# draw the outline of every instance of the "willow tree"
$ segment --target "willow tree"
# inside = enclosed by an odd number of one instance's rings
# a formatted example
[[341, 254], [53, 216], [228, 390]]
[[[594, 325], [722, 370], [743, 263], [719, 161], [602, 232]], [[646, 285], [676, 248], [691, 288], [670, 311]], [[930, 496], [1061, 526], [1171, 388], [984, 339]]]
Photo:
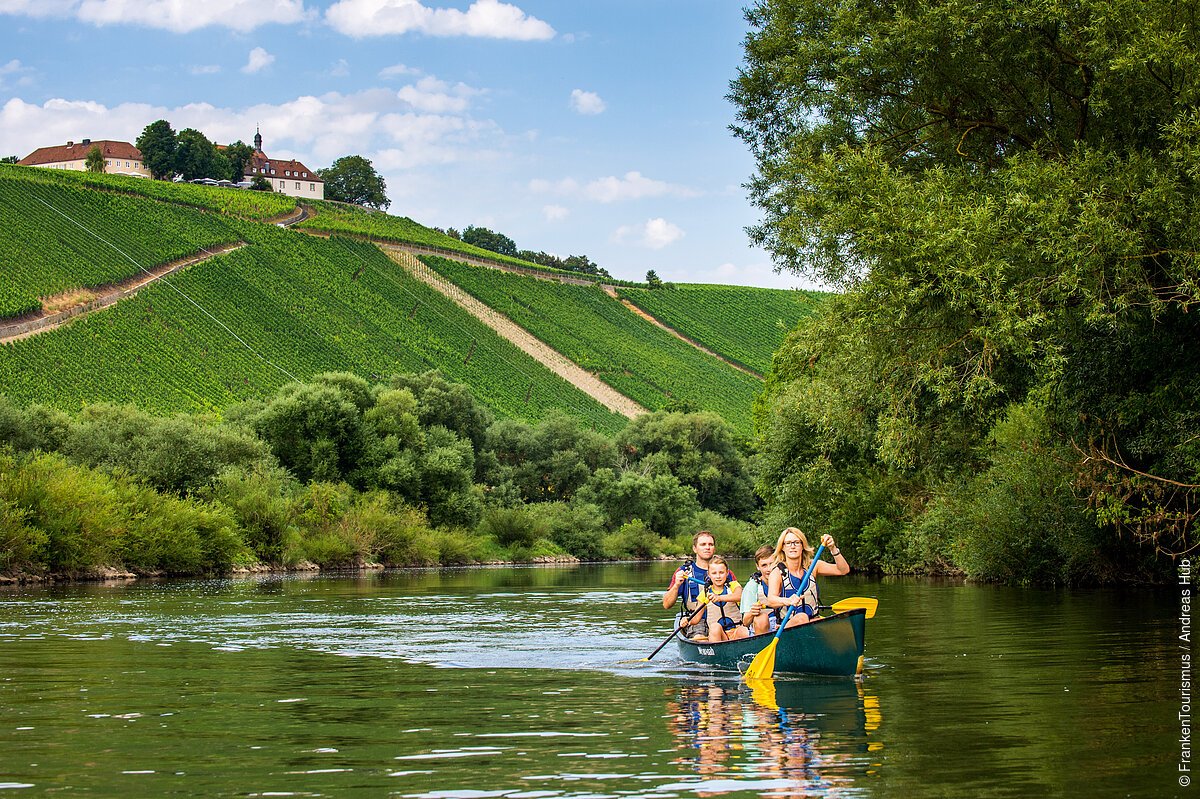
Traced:
[[989, 435], [1019, 407], [1035, 406], [1045, 423], [1041, 439], [1069, 461], [1069, 495], [1084, 500], [1093, 523], [1132, 532], [1168, 550], [1186, 550], [1200, 503], [1200, 328], [1194, 310], [1200, 294], [1200, 216], [1195, 183], [1200, 176], [1200, 5], [1166, 0], [1046, 0], [1034, 3], [967, 0], [761, 0], [749, 9], [744, 65], [731, 88], [739, 119], [733, 131], [750, 147], [758, 169], [748, 188], [763, 220], [748, 232], [785, 269], [805, 273], [843, 292], [823, 320], [795, 336], [781, 355], [759, 418], [769, 456], [765, 490], [777, 493], [806, 470], [824, 468], [825, 477], [803, 481], [809, 508], [820, 505], [820, 484], [829, 515], [841, 496], [891, 484], [896, 519], [911, 526], [934, 504], [950, 475], [972, 475], [987, 466]]

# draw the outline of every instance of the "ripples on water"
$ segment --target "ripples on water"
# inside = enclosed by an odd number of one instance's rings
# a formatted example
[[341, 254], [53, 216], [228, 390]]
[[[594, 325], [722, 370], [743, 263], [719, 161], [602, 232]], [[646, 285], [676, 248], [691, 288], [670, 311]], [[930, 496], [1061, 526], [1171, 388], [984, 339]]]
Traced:
[[1068, 594], [907, 582], [829, 581], [826, 596], [879, 595], [880, 615], [869, 623], [867, 680], [779, 680], [769, 695], [680, 664], [671, 645], [651, 663], [641, 661], [670, 630], [659, 600], [671, 566], [570, 569], [504, 569], [374, 575], [363, 578], [271, 579], [12, 590], [0, 596], [0, 790], [21, 796], [56, 791], [94, 795], [404, 796], [428, 799], [749, 796], [887, 796], [1176, 795], [1171, 750], [1171, 602], [1098, 592]]

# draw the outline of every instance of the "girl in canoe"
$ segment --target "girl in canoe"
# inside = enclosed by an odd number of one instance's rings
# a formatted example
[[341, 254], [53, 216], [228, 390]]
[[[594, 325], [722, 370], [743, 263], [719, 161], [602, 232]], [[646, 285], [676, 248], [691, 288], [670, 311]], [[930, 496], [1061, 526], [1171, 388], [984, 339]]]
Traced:
[[814, 550], [809, 544], [804, 533], [797, 528], [790, 527], [781, 532], [774, 552], [778, 565], [769, 576], [767, 603], [782, 618], [784, 608], [795, 607], [787, 626], [791, 627], [807, 623], [818, 615], [819, 597], [817, 578], [823, 576], [842, 576], [849, 573], [850, 567], [831, 535], [823, 534], [821, 541], [833, 559], [832, 563], [823, 560], [818, 562], [806, 590], [801, 594], [798, 589], [812, 561]]
[[741, 591], [736, 591], [729, 583], [730, 573], [724, 557], [713, 555], [709, 561], [708, 577], [710, 584], [708, 591], [708, 606], [706, 611], [707, 631], [707, 639], [710, 643], [743, 638], [748, 635], [747, 629], [742, 623], [742, 617], [737, 601]]

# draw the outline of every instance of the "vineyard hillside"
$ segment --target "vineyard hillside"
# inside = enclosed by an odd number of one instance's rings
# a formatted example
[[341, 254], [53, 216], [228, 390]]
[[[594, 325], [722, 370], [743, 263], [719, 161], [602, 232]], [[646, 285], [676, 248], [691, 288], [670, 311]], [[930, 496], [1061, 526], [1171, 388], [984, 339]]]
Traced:
[[[625, 421], [536, 362], [457, 306], [404, 271], [371, 244], [342, 238], [320, 239], [271, 226], [224, 217], [212, 218], [248, 245], [146, 286], [135, 297], [56, 329], [0, 347], [0, 382], [6, 395], [19, 402], [40, 402], [70, 410], [97, 401], [131, 402], [159, 412], [218, 410], [242, 400], [265, 397], [284, 383], [330, 370], [347, 370], [370, 378], [438, 368], [450, 379], [471, 385], [479, 399], [503, 416], [537, 420], [560, 408], [606, 432], [618, 430]], [[123, 249], [132, 246], [138, 234], [109, 230], [111, 243]], [[70, 209], [88, 229], [95, 221], [86, 203]], [[54, 263], [61, 252], [49, 245], [38, 257]], [[160, 212], [180, 214], [181, 209], [160, 205]], [[92, 198], [99, 208], [111, 198], [103, 195]], [[61, 261], [56, 268], [69, 273], [71, 261]]]
[[825, 295], [819, 292], [701, 284], [673, 284], [660, 289], [620, 288], [617, 295], [677, 332], [729, 360], [763, 375], [769, 370], [773, 354], [782, 343], [785, 335], [803, 319], [814, 312]]
[[[617, 431], [626, 421], [536, 361], [443, 295], [414, 277], [365, 238], [462, 252], [477, 249], [406, 219], [330, 203], [314, 203], [309, 235], [264, 223], [298, 211], [294, 199], [278, 195], [61, 171], [0, 165], [0, 206], [7, 224], [0, 232], [4, 279], [0, 286], [0, 321], [39, 309], [42, 298], [76, 289], [102, 287], [216, 245], [238, 243], [240, 247], [157, 280], [110, 308], [0, 346], [0, 390], [18, 402], [39, 402], [72, 410], [94, 401], [131, 402], [160, 413], [222, 409], [240, 401], [268, 396], [284, 383], [330, 370], [347, 370], [369, 378], [432, 369], [471, 386], [478, 398], [502, 416], [535, 421], [560, 408], [602, 431]], [[688, 407], [717, 411], [744, 433], [750, 433], [750, 408], [762, 382], [654, 326], [597, 286], [526, 277], [437, 257], [422, 256], [435, 271], [636, 403], [650, 409]], [[652, 292], [625, 287], [622, 295], [682, 334], [727, 358], [763, 372], [786, 327], [806, 313], [801, 294], [709, 286], [679, 286]]]
[[4, 278], [0, 285], [0, 321], [42, 309], [42, 298], [72, 290], [111, 284], [141, 272], [141, 265], [150, 266], [179, 258], [217, 245], [238, 241], [239, 235], [223, 218], [188, 208], [175, 207], [139, 197], [92, 191], [67, 183], [21, 179], [13, 168], [0, 171], [0, 263], [4, 264]]
[[751, 433], [750, 411], [754, 398], [761, 389], [761, 381], [692, 346], [638, 317], [598, 286], [583, 286], [506, 273], [427, 255], [421, 259], [447, 279], [510, 319], [614, 388], [652, 411], [679, 402], [698, 409], [715, 411], [744, 433]]
[[[550, 268], [481, 248], [452, 237], [438, 230], [421, 225], [411, 219], [342, 203], [306, 201], [310, 215], [298, 224], [299, 228], [318, 233], [336, 233], [367, 238], [374, 241], [410, 245], [438, 252], [452, 258], [459, 255], [501, 265], [524, 272], [591, 282], [601, 280], [597, 276], [576, 272]], [[631, 285], [621, 281], [612, 281], [606, 277], [605, 281]]]

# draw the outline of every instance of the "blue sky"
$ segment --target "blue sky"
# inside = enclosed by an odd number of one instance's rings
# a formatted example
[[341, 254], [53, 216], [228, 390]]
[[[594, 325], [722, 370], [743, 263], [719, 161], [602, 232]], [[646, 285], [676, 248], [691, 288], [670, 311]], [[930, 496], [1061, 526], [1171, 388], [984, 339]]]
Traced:
[[85, 138], [134, 140], [147, 123], [166, 117], [176, 128], [197, 127], [219, 143], [251, 139], [258, 123], [268, 155], [297, 158], [316, 170], [349, 153], [366, 155], [386, 179], [393, 212], [439, 227], [485, 225], [513, 237], [519, 247], [565, 255], [586, 254], [621, 279], [640, 279], [652, 268], [665, 280], [789, 287], [804, 285], [794, 274], [774, 274], [768, 254], [750, 247], [743, 228], [757, 219], [742, 187], [754, 168], [745, 147], [727, 131], [735, 112], [725, 97], [739, 63], [746, 28], [740, 4], [729, 0], [600, 0], [570, 3], [535, 0], [0, 0], [0, 152], [24, 156], [37, 147]]

